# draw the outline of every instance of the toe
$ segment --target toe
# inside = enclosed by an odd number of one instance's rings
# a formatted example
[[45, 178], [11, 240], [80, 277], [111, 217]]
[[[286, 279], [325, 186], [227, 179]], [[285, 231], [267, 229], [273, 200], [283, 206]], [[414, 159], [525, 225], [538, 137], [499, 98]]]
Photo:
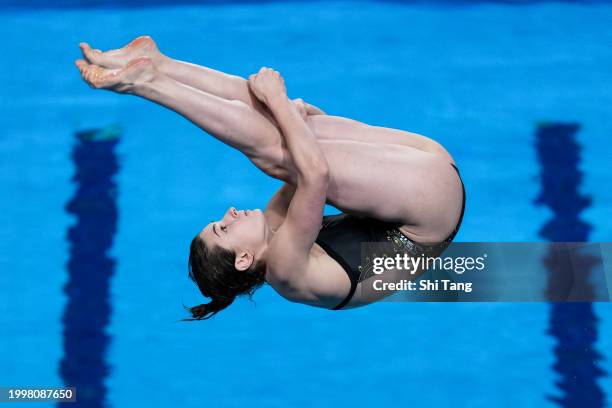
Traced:
[[92, 52], [92, 48], [87, 43], [83, 42], [79, 44], [79, 45], [82, 52], [83, 56], [86, 60], [90, 62], [95, 63], [95, 57]]
[[82, 59], [79, 59], [75, 61], [75, 64], [79, 70], [82, 76], [84, 75], [89, 66], [89, 65], [86, 61]]
[[98, 49], [93, 49], [89, 44], [85, 43], [81, 43], [80, 46], [83, 55], [86, 60], [91, 63], [104, 67], [110, 67], [108, 68], [114, 67], [113, 61], [105, 55], [105, 53]]

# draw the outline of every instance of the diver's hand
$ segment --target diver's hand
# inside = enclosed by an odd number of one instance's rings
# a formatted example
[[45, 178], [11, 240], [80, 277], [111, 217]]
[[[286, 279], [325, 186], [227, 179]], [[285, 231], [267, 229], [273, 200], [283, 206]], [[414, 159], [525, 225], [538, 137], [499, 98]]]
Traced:
[[301, 98], [297, 98], [292, 100], [293, 105], [296, 107], [299, 112], [302, 119], [306, 121], [309, 115], [307, 109], [307, 105]]
[[258, 73], [250, 75], [248, 81], [250, 89], [259, 100], [269, 106], [272, 100], [276, 98], [287, 98], [284, 80], [280, 73], [270, 68], [262, 67]]

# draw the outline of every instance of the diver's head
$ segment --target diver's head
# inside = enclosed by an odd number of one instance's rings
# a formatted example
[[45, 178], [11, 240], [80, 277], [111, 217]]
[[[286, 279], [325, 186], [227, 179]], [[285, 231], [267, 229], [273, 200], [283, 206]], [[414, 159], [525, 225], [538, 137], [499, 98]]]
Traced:
[[266, 239], [268, 235], [267, 223], [261, 210], [244, 210], [238, 211], [234, 207], [230, 207], [220, 220], [212, 222], [202, 229], [199, 235], [211, 247], [217, 246], [229, 250], [236, 252], [236, 270], [247, 270], [255, 260], [255, 256], [260, 256], [267, 244]]
[[268, 228], [263, 213], [259, 210], [248, 210], [238, 211], [232, 206], [219, 221], [212, 222], [202, 229], [191, 242], [189, 260], [189, 276], [197, 285], [203, 295], [212, 299], [210, 303], [189, 308], [193, 319], [207, 319], [231, 304], [237, 296], [245, 294], [251, 296], [257, 288], [263, 284], [265, 279], [265, 264], [261, 258], [267, 246]]

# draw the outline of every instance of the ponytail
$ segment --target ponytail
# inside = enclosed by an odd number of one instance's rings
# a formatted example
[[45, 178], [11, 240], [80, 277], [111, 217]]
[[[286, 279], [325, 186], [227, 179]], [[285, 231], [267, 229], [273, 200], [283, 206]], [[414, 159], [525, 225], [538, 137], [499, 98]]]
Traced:
[[233, 303], [235, 297], [226, 300], [212, 299], [212, 301], [206, 304], [201, 304], [197, 306], [189, 307], [185, 307], [191, 314], [193, 318], [186, 318], [181, 320], [186, 321], [205, 320], [210, 318], [220, 311], [226, 308]]

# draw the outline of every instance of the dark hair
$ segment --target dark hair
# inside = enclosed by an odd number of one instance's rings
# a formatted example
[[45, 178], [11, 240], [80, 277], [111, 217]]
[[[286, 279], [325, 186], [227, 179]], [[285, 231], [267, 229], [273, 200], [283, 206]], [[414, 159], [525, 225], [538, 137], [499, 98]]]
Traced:
[[195, 282], [203, 296], [211, 298], [211, 302], [192, 307], [186, 307], [193, 317], [187, 321], [208, 319], [231, 304], [237, 296], [247, 295], [251, 298], [256, 289], [263, 285], [265, 281], [265, 263], [256, 261], [247, 271], [240, 271], [235, 268], [235, 252], [218, 246], [210, 247], [204, 241], [199, 234], [191, 241], [188, 265], [190, 279]]

